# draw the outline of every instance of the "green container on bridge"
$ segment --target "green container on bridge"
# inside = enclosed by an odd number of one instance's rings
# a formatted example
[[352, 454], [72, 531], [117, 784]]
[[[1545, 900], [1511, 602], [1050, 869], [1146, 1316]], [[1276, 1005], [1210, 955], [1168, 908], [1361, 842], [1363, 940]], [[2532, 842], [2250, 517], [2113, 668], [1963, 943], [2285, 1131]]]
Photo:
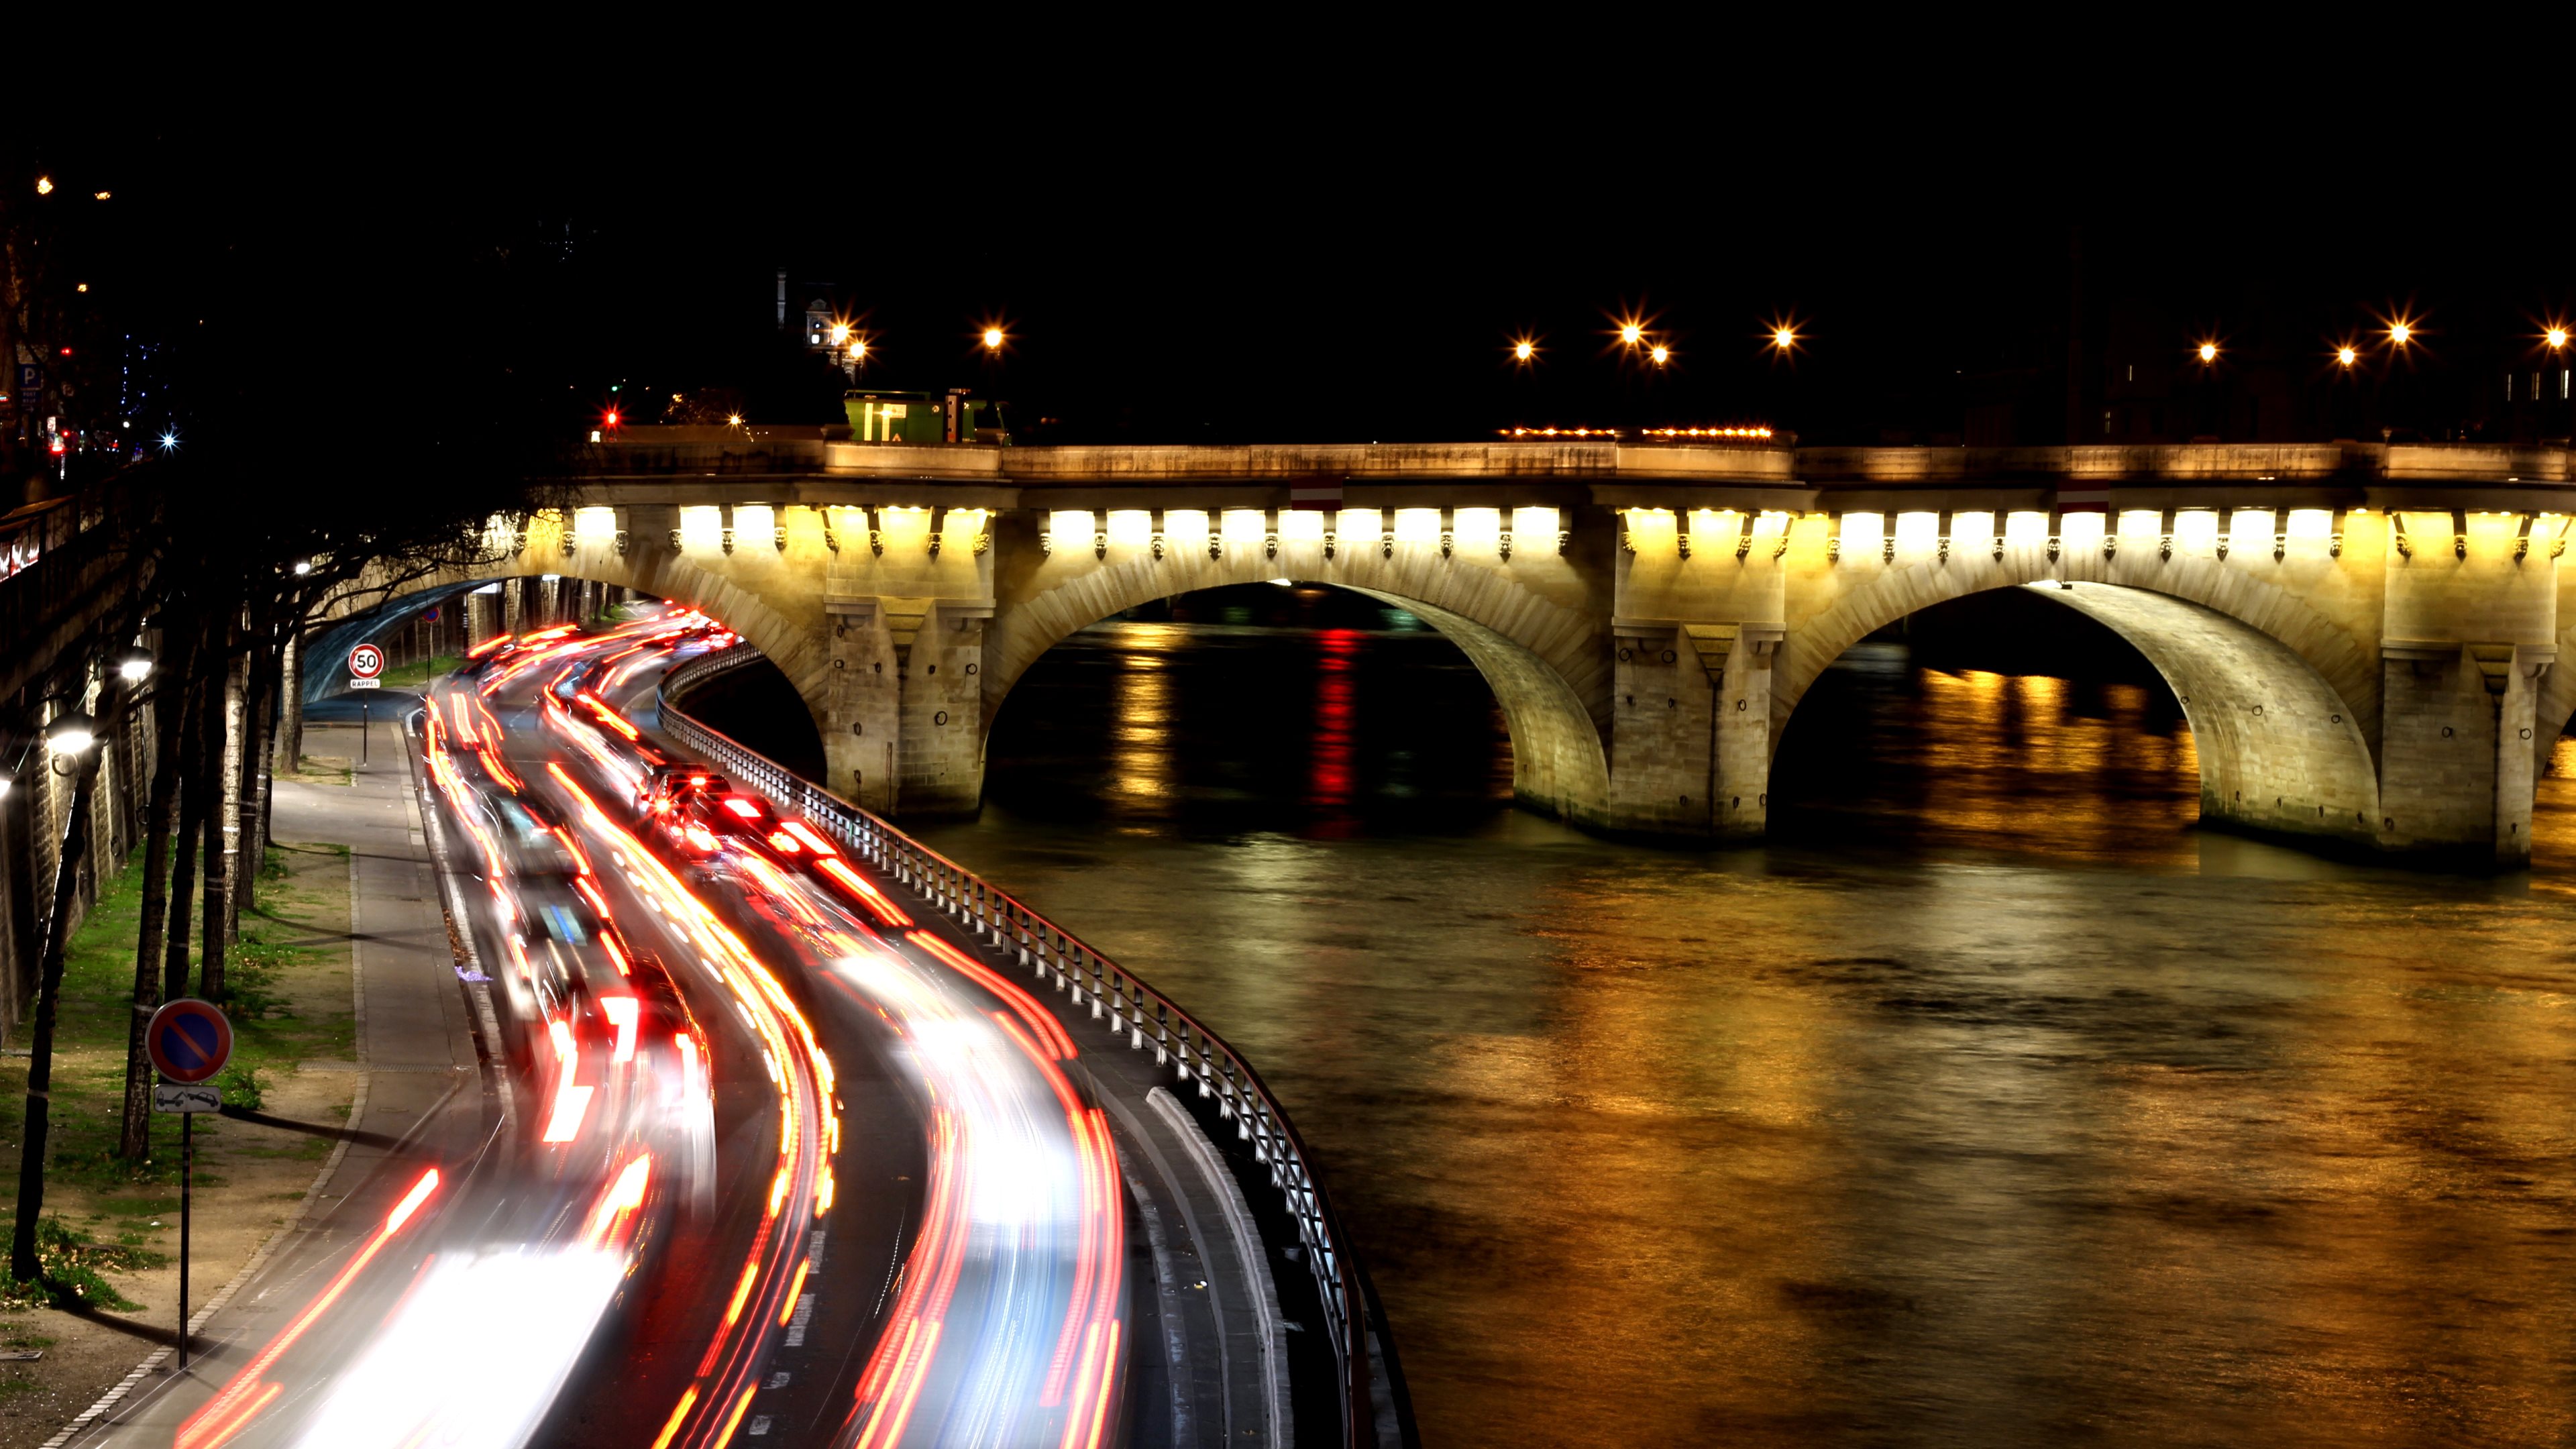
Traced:
[[1011, 441], [1000, 402], [970, 397], [964, 388], [946, 392], [857, 390], [846, 391], [844, 401], [854, 441], [905, 444], [977, 443], [1007, 445]]

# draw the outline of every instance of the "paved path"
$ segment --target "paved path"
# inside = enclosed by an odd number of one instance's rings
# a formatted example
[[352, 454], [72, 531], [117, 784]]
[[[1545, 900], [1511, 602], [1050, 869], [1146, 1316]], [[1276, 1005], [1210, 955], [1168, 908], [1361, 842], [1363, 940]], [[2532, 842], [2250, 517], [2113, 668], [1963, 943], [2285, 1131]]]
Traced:
[[[350, 1143], [326, 1168], [301, 1222], [286, 1229], [254, 1260], [229, 1298], [202, 1311], [189, 1369], [179, 1373], [167, 1349], [148, 1359], [103, 1412], [65, 1432], [57, 1444], [170, 1444], [177, 1427], [304, 1306], [321, 1271], [372, 1230], [428, 1162], [454, 1163], [471, 1153], [486, 1131], [486, 1100], [468, 998], [460, 988], [399, 725], [378, 715], [353, 787], [280, 782], [275, 786], [275, 839], [347, 844], [351, 849], [353, 931], [355, 937], [358, 1062], [305, 1066], [362, 1072], [351, 1123], [364, 1131], [407, 1141], [401, 1151]], [[359, 730], [353, 724], [307, 727], [307, 754], [359, 756]], [[210, 1300], [226, 1285], [199, 1283], [195, 1291]]]

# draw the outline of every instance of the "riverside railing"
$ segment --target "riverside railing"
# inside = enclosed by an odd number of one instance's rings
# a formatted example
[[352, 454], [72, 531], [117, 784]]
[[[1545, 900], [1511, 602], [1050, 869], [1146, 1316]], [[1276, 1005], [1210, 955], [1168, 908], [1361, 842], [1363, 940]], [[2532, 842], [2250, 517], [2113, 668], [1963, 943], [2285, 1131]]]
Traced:
[[1134, 1051], [1150, 1049], [1231, 1121], [1284, 1200], [1319, 1295], [1339, 1375], [1347, 1446], [1379, 1444], [1368, 1296], [1361, 1272], [1311, 1166], [1311, 1155], [1258, 1074], [1224, 1041], [1151, 987], [1024, 904], [864, 809], [854, 807], [675, 707], [670, 700], [701, 681], [752, 662], [758, 651], [740, 646], [696, 658], [672, 671], [661, 687], [658, 710], [669, 736], [785, 809], [798, 812], [888, 875], [1070, 998]]

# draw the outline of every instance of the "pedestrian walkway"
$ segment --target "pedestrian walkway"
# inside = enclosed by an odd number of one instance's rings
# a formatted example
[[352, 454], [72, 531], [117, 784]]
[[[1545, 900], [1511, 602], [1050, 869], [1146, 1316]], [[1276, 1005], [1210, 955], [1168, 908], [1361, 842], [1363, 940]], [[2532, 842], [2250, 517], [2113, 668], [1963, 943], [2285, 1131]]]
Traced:
[[360, 1074], [348, 1125], [400, 1146], [347, 1141], [329, 1159], [298, 1223], [282, 1231], [230, 1285], [198, 1284], [208, 1306], [197, 1315], [190, 1365], [181, 1373], [168, 1349], [153, 1354], [103, 1403], [52, 1441], [57, 1445], [171, 1443], [177, 1427], [304, 1306], [313, 1272], [373, 1230], [424, 1163], [458, 1161], [486, 1136], [485, 1097], [469, 999], [461, 989], [400, 724], [378, 717], [363, 744], [356, 724], [307, 727], [305, 753], [361, 759], [351, 786], [280, 781], [275, 785], [273, 838], [346, 844], [350, 849], [355, 1062], [306, 1062], [302, 1070], [347, 1070]]

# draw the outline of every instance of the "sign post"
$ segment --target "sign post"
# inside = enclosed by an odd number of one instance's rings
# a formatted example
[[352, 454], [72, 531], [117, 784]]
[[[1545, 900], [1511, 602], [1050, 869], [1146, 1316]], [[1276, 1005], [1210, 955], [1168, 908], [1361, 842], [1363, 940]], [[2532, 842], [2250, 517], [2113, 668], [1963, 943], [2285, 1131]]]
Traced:
[[193, 1114], [221, 1108], [220, 1089], [202, 1084], [222, 1070], [233, 1048], [233, 1033], [227, 1018], [215, 1005], [193, 998], [179, 998], [164, 1004], [151, 1016], [146, 1029], [147, 1054], [163, 1080], [154, 1087], [154, 1111], [181, 1113], [183, 1173], [178, 1297], [179, 1301], [177, 1368], [184, 1373], [188, 1357], [188, 1292], [192, 1222]]
[[[361, 643], [351, 650], [348, 663], [351, 676], [349, 686], [354, 692], [380, 688], [384, 659], [381, 649], [372, 643]], [[368, 698], [361, 695], [361, 765], [367, 763], [368, 757], [370, 724]]]

